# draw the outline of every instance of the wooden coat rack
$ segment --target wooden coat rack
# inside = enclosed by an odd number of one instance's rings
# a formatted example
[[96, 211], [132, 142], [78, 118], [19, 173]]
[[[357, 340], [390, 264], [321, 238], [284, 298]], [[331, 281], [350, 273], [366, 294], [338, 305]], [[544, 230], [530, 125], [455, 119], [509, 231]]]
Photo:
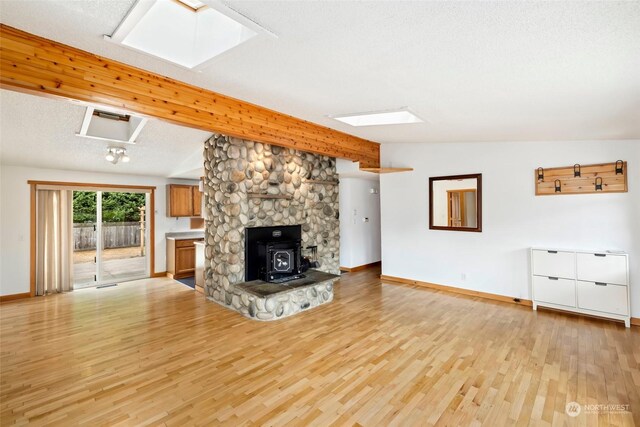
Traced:
[[576, 164], [572, 166], [549, 168], [539, 168], [534, 171], [535, 195], [555, 195], [601, 193], [627, 192], [627, 162], [619, 160], [617, 162], [598, 164], [584, 165]]

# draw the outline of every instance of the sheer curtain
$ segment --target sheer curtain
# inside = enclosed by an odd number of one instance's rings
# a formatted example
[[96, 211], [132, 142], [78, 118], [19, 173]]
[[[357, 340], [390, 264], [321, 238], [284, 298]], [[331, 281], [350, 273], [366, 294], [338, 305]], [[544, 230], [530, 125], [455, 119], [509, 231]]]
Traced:
[[73, 210], [72, 206], [73, 194], [72, 190], [43, 190], [37, 189], [37, 230], [36, 295], [41, 295], [71, 291], [73, 287]]

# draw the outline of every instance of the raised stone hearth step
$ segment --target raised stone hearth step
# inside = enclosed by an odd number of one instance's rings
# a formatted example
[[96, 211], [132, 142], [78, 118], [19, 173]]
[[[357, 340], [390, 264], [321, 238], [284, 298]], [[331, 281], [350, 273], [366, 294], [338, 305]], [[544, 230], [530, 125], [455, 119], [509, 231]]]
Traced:
[[276, 284], [257, 280], [236, 284], [231, 294], [227, 293], [224, 304], [249, 318], [266, 321], [282, 319], [300, 312], [333, 301], [333, 285], [340, 277], [336, 275], [315, 270], [310, 270], [305, 273], [307, 277], [280, 284]]

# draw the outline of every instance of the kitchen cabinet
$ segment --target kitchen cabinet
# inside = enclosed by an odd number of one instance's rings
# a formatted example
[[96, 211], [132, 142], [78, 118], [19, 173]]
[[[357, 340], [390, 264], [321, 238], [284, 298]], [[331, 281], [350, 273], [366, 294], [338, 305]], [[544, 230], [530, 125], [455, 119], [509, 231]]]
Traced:
[[167, 238], [167, 273], [170, 278], [177, 279], [194, 276], [195, 272], [196, 256], [195, 242], [203, 242], [201, 238], [195, 239], [191, 238], [187, 239], [173, 238]]
[[193, 188], [192, 186], [192, 194], [193, 200], [192, 204], [193, 208], [193, 216], [198, 217], [200, 217], [202, 212], [201, 211], [202, 205], [201, 207], [202, 201], [202, 194], [199, 190], [198, 186], [194, 186]]
[[199, 190], [198, 186], [177, 184], [169, 184], [167, 187], [167, 216], [172, 217], [197, 217], [201, 216], [201, 209], [202, 195]]

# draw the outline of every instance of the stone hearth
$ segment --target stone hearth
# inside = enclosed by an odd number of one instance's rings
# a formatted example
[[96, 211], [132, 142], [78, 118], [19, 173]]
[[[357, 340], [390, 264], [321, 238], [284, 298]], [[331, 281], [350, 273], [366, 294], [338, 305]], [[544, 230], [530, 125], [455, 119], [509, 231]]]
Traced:
[[333, 301], [333, 284], [340, 276], [314, 270], [310, 270], [305, 273], [305, 278], [278, 284], [270, 283], [258, 280], [238, 284], [234, 287], [231, 306], [246, 317], [262, 320], [275, 320], [293, 315], [300, 312]]
[[[317, 246], [318, 270], [339, 275], [338, 177], [334, 158], [215, 134], [204, 144], [205, 167], [204, 194], [206, 227], [205, 238], [205, 293], [207, 297], [227, 307], [248, 315], [252, 302], [258, 307], [258, 296], [244, 291], [237, 290], [236, 286], [244, 281], [244, 230], [248, 227], [293, 225], [300, 224], [302, 228], [302, 247]], [[311, 286], [316, 292], [320, 292], [323, 285], [326, 290], [327, 282]], [[317, 297], [316, 305], [330, 301], [333, 293], [330, 298]], [[264, 313], [271, 310], [255, 310]], [[250, 300], [248, 296], [253, 296], [255, 301]]]

